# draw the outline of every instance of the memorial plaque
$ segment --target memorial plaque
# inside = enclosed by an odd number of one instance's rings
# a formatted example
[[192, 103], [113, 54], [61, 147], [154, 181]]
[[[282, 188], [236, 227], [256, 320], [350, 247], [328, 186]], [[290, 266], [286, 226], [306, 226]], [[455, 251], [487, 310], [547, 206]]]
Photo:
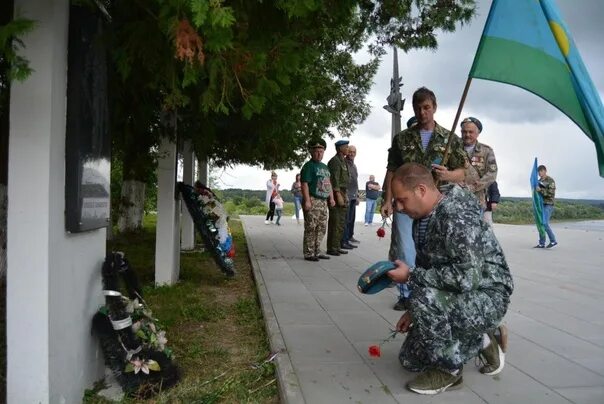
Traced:
[[103, 31], [104, 21], [98, 10], [85, 6], [71, 5], [69, 27], [67, 101], [66, 138], [66, 164], [65, 193], [66, 201], [65, 222], [67, 232], [81, 232], [105, 227], [110, 224], [110, 158], [111, 144], [108, 130], [109, 120], [107, 97], [107, 72], [105, 47], [101, 39]]

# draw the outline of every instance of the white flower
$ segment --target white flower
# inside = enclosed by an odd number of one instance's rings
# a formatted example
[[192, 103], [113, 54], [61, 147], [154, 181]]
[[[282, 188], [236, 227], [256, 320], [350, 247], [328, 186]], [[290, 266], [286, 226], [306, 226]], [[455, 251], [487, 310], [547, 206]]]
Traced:
[[137, 298], [133, 300], [129, 300], [126, 306], [126, 312], [130, 313], [131, 315], [135, 310], [135, 309], [139, 308], [140, 304]]
[[139, 331], [142, 325], [142, 323], [140, 320], [132, 324], [132, 331], [135, 333]]
[[136, 359], [131, 361], [132, 364], [134, 369], [134, 373], [137, 374], [141, 371], [146, 374], [149, 374], [149, 368], [147, 362], [144, 361], [139, 359]]
[[158, 348], [161, 352], [162, 351], [165, 349], [165, 345], [166, 345], [168, 341], [165, 335], [165, 331], [160, 331], [157, 335], [157, 340]]

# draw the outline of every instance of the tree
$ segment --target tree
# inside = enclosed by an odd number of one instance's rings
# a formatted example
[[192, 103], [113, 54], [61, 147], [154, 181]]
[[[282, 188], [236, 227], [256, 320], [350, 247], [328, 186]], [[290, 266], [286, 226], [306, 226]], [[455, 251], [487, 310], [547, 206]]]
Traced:
[[[125, 2], [106, 1], [112, 19], [113, 36], [109, 48], [116, 66], [116, 86], [127, 95], [111, 103], [122, 112], [114, 115], [114, 137], [123, 137], [113, 143], [123, 154], [124, 179], [143, 183], [153, 166], [149, 154], [162, 134], [192, 139], [197, 154], [208, 156], [218, 165], [238, 163], [260, 165], [270, 168], [287, 167], [300, 163], [305, 155], [305, 144], [311, 136], [337, 133], [347, 136], [367, 115], [370, 107], [365, 100], [385, 46], [395, 43], [404, 50], [436, 46], [435, 33], [439, 30], [453, 30], [457, 21], [467, 22], [474, 13], [474, 0], [347, 1], [303, 0], [254, 1], [157, 0]], [[351, 55], [368, 42], [371, 58], [367, 64], [356, 64]]]

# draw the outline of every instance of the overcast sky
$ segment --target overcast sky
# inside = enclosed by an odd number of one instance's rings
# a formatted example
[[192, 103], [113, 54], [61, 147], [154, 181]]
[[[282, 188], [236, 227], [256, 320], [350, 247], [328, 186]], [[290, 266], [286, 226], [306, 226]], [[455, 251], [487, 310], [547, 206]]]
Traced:
[[[590, 139], [568, 118], [542, 99], [528, 92], [512, 86], [483, 80], [473, 80], [461, 117], [474, 116], [482, 120], [483, 130], [478, 140], [493, 147], [498, 161], [498, 183], [503, 196], [529, 196], [529, 175], [535, 157], [548, 168], [548, 173], [556, 180], [558, 197], [573, 198], [604, 199], [604, 179], [599, 177], [595, 149]], [[491, 0], [479, 0], [476, 18], [468, 25], [460, 28], [454, 33], [441, 34], [437, 51], [412, 51], [406, 54], [399, 52], [399, 73], [403, 78], [402, 95], [408, 100], [402, 113], [403, 125], [412, 114], [411, 95], [415, 89], [425, 86], [436, 92], [438, 107], [435, 117], [439, 124], [450, 130], [490, 6]], [[384, 177], [388, 149], [390, 145], [391, 115], [382, 108], [390, 89], [389, 81], [392, 76], [392, 54], [384, 56], [369, 96], [373, 111], [366, 121], [359, 126], [350, 140], [357, 148], [357, 163], [361, 188], [373, 173], [379, 183]], [[602, 0], [556, 0], [557, 4], [600, 95], [604, 94], [604, 45], [602, 40], [604, 15]], [[237, 166], [221, 173], [221, 188], [263, 189], [271, 173], [255, 167]], [[296, 171], [277, 170], [282, 189], [290, 189]], [[328, 140], [324, 163], [336, 153], [332, 140]]]

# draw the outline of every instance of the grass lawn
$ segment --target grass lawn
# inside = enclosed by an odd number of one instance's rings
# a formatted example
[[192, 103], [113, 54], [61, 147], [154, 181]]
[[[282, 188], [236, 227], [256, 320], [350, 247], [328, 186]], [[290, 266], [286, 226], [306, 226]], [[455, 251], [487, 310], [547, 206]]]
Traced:
[[[124, 251], [131, 265], [144, 285], [144, 298], [166, 331], [169, 347], [173, 349], [177, 364], [182, 372], [181, 381], [174, 387], [149, 400], [123, 399], [127, 403], [147, 402], [159, 403], [277, 403], [279, 399], [273, 363], [262, 363], [271, 355], [254, 282], [241, 222], [237, 219], [231, 219], [230, 224], [236, 246], [235, 264], [237, 275], [232, 279], [228, 279], [220, 272], [209, 253], [199, 252], [181, 253], [180, 281], [177, 285], [157, 288], [153, 286], [154, 272], [155, 216], [148, 216], [145, 220], [144, 232], [119, 236], [107, 245], [108, 250]], [[96, 395], [94, 389], [87, 391], [84, 403], [104, 403], [108, 401]]]

